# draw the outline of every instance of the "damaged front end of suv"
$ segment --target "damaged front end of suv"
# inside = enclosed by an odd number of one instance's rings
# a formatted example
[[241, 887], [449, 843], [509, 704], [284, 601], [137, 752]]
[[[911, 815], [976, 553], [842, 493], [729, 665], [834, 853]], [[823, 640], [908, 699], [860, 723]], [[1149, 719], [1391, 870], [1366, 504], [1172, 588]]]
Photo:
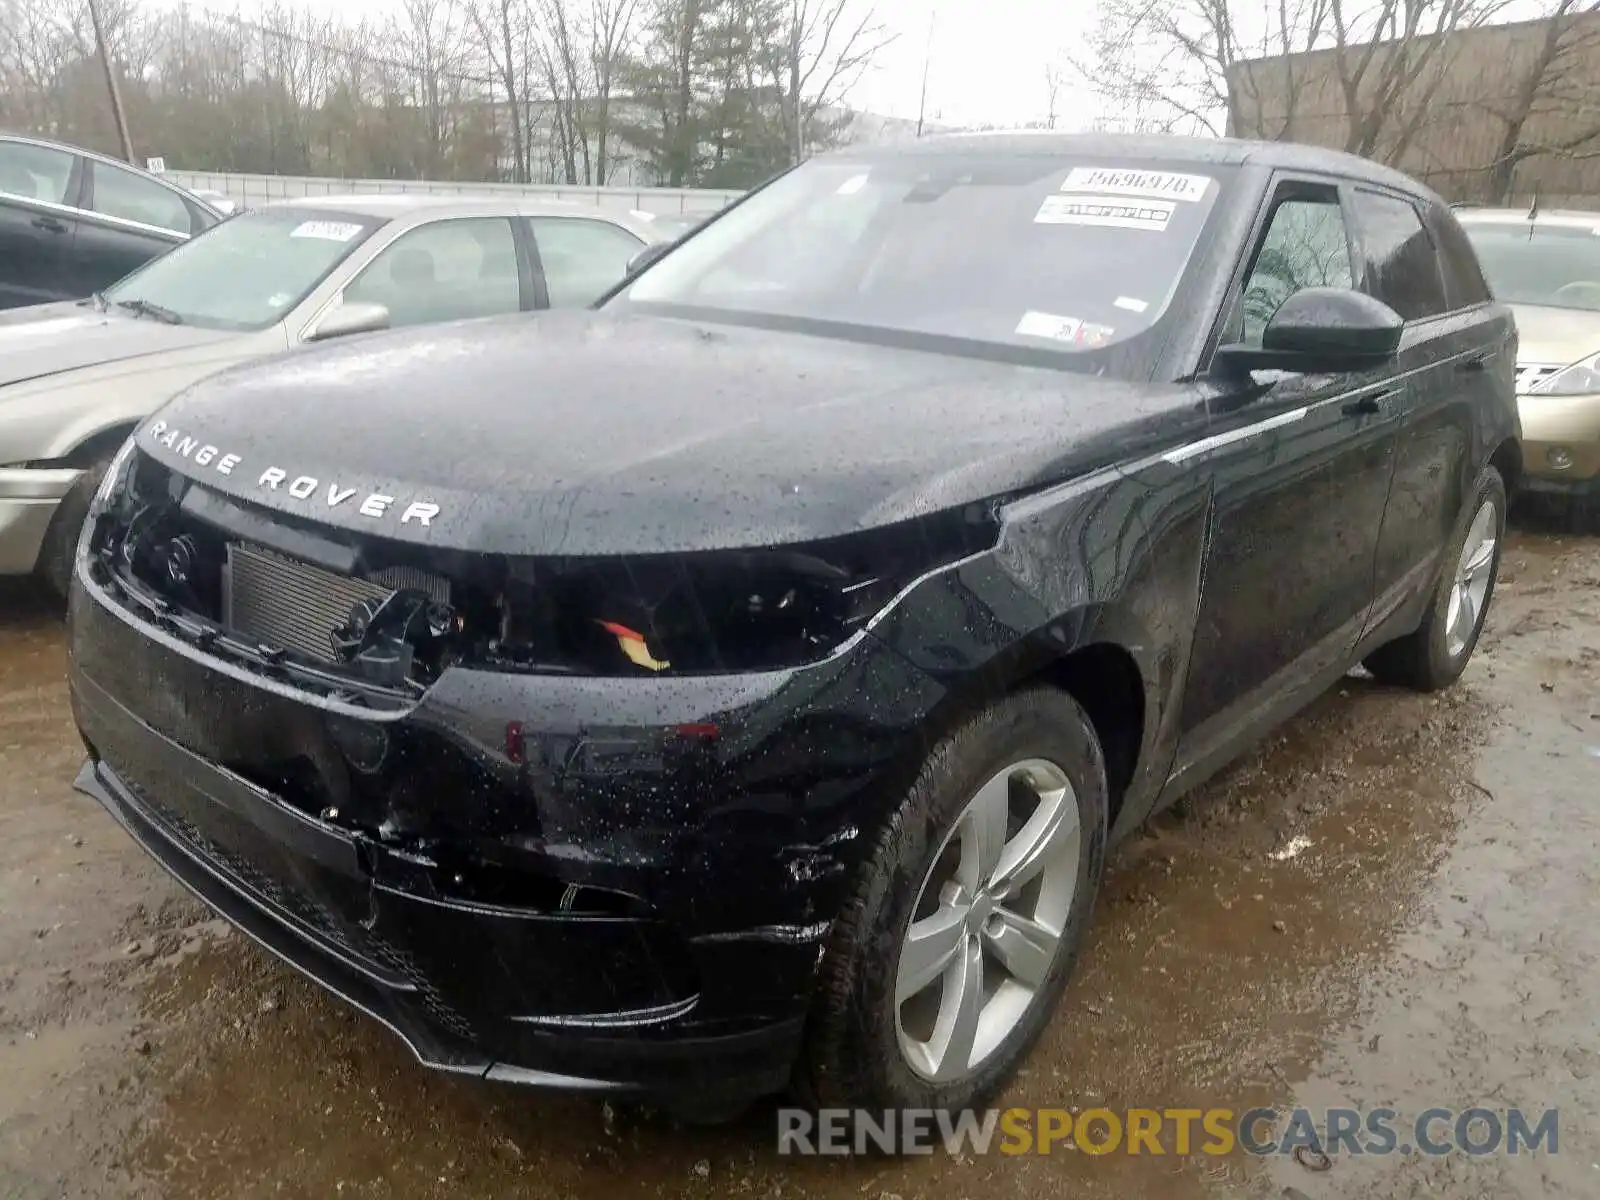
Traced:
[[399, 1032], [426, 1064], [510, 1081], [650, 1096], [699, 1112], [782, 1087], [795, 1057], [808, 995], [868, 814], [905, 782], [908, 739], [941, 695], [941, 685], [867, 634], [867, 626], [916, 580], [994, 546], [993, 509], [972, 504], [904, 524], [783, 547], [663, 554], [577, 556], [476, 553], [339, 529], [267, 510], [210, 486], [215, 470], [179, 470], [157, 420], [127, 444], [94, 502], [82, 542], [73, 599], [73, 706], [91, 757], [78, 781], [181, 881], [281, 956]]

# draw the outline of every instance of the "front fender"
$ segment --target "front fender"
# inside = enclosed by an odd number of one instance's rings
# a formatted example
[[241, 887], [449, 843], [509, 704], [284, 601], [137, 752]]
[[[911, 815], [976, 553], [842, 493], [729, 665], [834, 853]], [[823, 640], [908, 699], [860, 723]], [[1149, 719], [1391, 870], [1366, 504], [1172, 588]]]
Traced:
[[1177, 710], [1188, 662], [1198, 598], [1205, 525], [1205, 497], [1192, 494], [1185, 505], [1162, 504], [1153, 512], [1150, 482], [1112, 469], [1022, 499], [1001, 511], [1002, 531], [994, 552], [963, 562], [925, 581], [875, 626], [873, 633], [946, 688], [939, 710], [949, 723], [1090, 646], [1113, 646], [1128, 656], [1137, 670], [1144, 704], [1138, 755], [1117, 826], [1124, 831], [1148, 814], [1170, 769], [1177, 738]]

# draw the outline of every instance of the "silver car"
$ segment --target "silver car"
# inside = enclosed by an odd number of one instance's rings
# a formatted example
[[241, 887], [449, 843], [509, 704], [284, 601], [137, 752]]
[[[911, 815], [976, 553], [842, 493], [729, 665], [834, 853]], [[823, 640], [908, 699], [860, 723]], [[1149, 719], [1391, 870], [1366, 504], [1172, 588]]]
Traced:
[[622, 278], [631, 259], [662, 236], [626, 212], [508, 198], [377, 195], [296, 199], [238, 215], [143, 267], [92, 299], [0, 311], [0, 576], [36, 573], [63, 590], [77, 531], [105, 466], [137, 422], [184, 388], [223, 368], [339, 336], [527, 310], [588, 305]]
[[1456, 210], [1495, 296], [1512, 305], [1521, 341], [1516, 372], [1526, 489], [1579, 502], [1600, 502], [1600, 212], [1470, 208]]

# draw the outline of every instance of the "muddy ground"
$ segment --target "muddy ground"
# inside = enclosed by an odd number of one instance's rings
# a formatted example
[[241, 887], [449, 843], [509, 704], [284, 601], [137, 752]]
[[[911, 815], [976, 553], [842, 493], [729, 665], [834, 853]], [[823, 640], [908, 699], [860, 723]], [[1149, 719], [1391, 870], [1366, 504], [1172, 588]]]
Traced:
[[972, 1200], [996, 1196], [1166, 1197], [1595, 1196], [1600, 1177], [1600, 540], [1523, 531], [1509, 545], [1488, 633], [1462, 685], [1438, 699], [1384, 690], [1354, 675], [1262, 749], [1117, 852], [1086, 956], [1056, 1020], [1006, 1103], [1124, 1107], [1389, 1106], [1413, 1117], [1430, 1106], [1561, 1108], [1557, 1155], [1339, 1158], [1323, 1173], [1288, 1160], [1091, 1155], [1061, 1146], [1049, 1157], [918, 1158], [901, 1162], [779, 1159], [770, 1108], [722, 1130], [681, 1129], [652, 1114], [441, 1078], [418, 1067], [391, 1034], [350, 1012], [211, 919], [69, 783], [81, 756], [68, 716], [60, 619], [40, 600], [12, 588], [0, 601], [0, 1197], [533, 1197], [537, 1200], [697, 1197]]

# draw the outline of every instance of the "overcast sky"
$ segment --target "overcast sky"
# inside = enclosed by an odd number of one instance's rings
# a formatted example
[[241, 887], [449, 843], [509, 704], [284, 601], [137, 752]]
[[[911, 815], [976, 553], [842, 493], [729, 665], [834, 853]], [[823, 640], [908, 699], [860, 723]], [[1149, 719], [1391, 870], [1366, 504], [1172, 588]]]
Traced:
[[[884, 115], [916, 119], [925, 60], [930, 64], [927, 105], [928, 119], [956, 124], [1018, 124], [1043, 118], [1049, 108], [1044, 75], [1045, 65], [1086, 35], [1095, 15], [1095, 0], [855, 0], [874, 9], [880, 21], [897, 37], [849, 97], [852, 106]], [[261, 0], [190, 0], [191, 7], [253, 18], [262, 8]], [[1057, 102], [1061, 128], [1070, 129], [1087, 122], [1088, 97], [1081, 94], [1073, 105], [1065, 87]], [[376, 16], [399, 9], [399, 0], [343, 0], [338, 9], [351, 17]], [[928, 55], [930, 17], [933, 21], [932, 54]]]
[[[1082, 45], [1094, 20], [1095, 6], [1087, 0], [879, 0], [877, 10], [884, 23], [900, 35], [856, 91], [854, 105], [883, 115], [916, 118], [925, 57], [929, 64], [928, 117], [956, 124], [1019, 124], [1045, 117], [1049, 104], [1044, 79], [1045, 66]], [[1072, 95], [1065, 87], [1057, 102], [1059, 126], [1067, 130], [1086, 124], [1093, 114], [1085, 110], [1090, 101], [1080, 88]], [[928, 55], [930, 17], [933, 22], [932, 50]]]

